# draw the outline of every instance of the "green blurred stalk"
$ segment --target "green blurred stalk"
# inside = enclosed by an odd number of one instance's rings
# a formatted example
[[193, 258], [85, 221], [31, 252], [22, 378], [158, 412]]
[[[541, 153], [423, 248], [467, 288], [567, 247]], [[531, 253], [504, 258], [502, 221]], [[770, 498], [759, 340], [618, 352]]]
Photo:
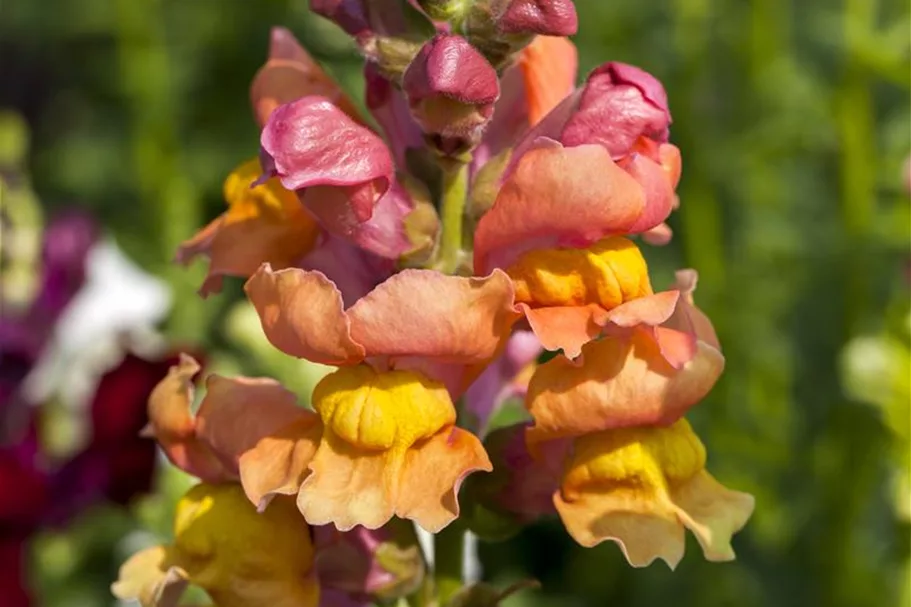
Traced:
[[178, 133], [178, 113], [174, 103], [180, 96], [174, 81], [173, 66], [165, 34], [164, 17], [164, 3], [160, 0], [116, 0], [117, 48], [121, 81], [131, 117], [133, 174], [137, 185], [141, 215], [155, 235], [160, 246], [160, 262], [152, 269], [164, 277], [173, 289], [174, 305], [167, 328], [170, 338], [191, 343], [200, 343], [206, 334], [207, 322], [203, 303], [195, 292], [197, 278], [192, 274], [174, 266], [172, 262], [177, 246], [201, 225], [199, 202], [192, 183], [184, 175]]

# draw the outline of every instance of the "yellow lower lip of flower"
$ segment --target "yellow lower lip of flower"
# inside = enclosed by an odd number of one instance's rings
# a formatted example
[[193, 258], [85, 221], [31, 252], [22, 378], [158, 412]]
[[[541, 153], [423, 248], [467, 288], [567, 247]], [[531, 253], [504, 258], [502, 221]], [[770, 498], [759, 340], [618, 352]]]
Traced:
[[626, 428], [592, 434], [576, 440], [573, 462], [564, 479], [564, 492], [569, 497], [576, 492], [590, 490], [617, 488], [636, 488], [646, 491], [657, 491], [690, 479], [705, 467], [706, 454], [705, 447], [684, 418], [669, 427]]
[[599, 305], [609, 310], [627, 301], [652, 294], [646, 262], [637, 246], [630, 240], [620, 237], [607, 237], [585, 249], [542, 249], [529, 251], [520, 257], [517, 262], [508, 268], [507, 272], [514, 282], [517, 302], [526, 303], [534, 307]]
[[343, 367], [323, 379], [313, 391], [313, 407], [320, 415], [326, 428], [347, 443], [368, 450], [406, 449], [419, 440], [429, 438], [445, 427], [455, 423], [456, 413], [448, 392], [443, 384], [415, 372], [398, 370], [378, 372], [367, 364], [350, 367]]
[[303, 580], [311, 569], [313, 562], [313, 551], [308, 528], [292, 500], [274, 500], [262, 514], [258, 513], [238, 484], [213, 485], [201, 484], [192, 488], [178, 503], [174, 523], [174, 549], [191, 582], [205, 589], [213, 595], [243, 590], [237, 585], [244, 580], [260, 578], [264, 580]]

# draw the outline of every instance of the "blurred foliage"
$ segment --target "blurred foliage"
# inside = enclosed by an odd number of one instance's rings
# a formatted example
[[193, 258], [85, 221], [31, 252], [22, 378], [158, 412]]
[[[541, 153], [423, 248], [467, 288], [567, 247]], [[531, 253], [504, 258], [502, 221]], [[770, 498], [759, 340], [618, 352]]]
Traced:
[[[694, 543], [675, 574], [658, 565], [640, 571], [628, 568], [613, 544], [585, 550], [573, 544], [555, 521], [537, 525], [510, 542], [480, 547], [487, 577], [503, 584], [531, 575], [543, 581], [543, 591], [518, 594], [507, 605], [528, 605], [869, 606], [895, 605], [909, 594], [909, 553], [908, 488], [893, 490], [894, 471], [908, 466], [908, 384], [861, 372], [873, 356], [895, 377], [908, 379], [908, 271], [911, 212], [901, 165], [911, 149], [911, 8], [908, 0], [640, 0], [636, 2], [577, 1], [582, 31], [577, 38], [583, 71], [611, 58], [636, 63], [666, 83], [674, 116], [673, 139], [683, 152], [682, 208], [671, 220], [677, 236], [668, 249], [647, 251], [657, 284], [667, 284], [675, 267], [694, 266], [701, 274], [698, 301], [714, 320], [727, 355], [727, 369], [721, 384], [690, 416], [709, 447], [711, 471], [725, 484], [757, 495], [757, 514], [735, 543], [739, 561], [721, 566], [703, 562]], [[358, 57], [333, 27], [308, 15], [305, 0], [40, 0], [5, 0], [0, 7], [0, 106], [19, 110], [32, 128], [31, 174], [41, 199], [52, 205], [81, 204], [94, 212], [135, 260], [172, 283], [176, 305], [166, 332], [178, 341], [203, 343], [219, 366], [244, 373], [273, 375], [311, 386], [315, 376], [269, 356], [249, 335], [235, 280], [223, 295], [204, 302], [195, 295], [203, 268], [181, 269], [170, 264], [176, 245], [219, 211], [221, 180], [233, 166], [257, 153], [257, 131], [248, 107], [247, 85], [264, 58], [269, 26], [284, 23], [360, 99]], [[37, 545], [39, 587], [48, 606], [105, 605], [117, 562], [135, 546], [139, 522], [105, 510], [62, 535], [45, 537]], [[168, 472], [160, 493], [138, 508], [143, 523], [167, 534], [167, 514], [185, 481]], [[875, 349], [852, 347], [842, 367], [842, 351], [852, 338], [883, 335]]]

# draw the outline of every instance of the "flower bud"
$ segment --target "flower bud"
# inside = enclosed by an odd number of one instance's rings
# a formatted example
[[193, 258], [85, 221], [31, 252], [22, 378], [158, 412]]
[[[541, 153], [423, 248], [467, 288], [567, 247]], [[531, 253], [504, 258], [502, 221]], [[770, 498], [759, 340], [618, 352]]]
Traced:
[[578, 20], [573, 0], [491, 0], [492, 14], [498, 30], [506, 34], [535, 34], [553, 36], [570, 36], [576, 34], [578, 29]]
[[472, 148], [478, 143], [493, 112], [494, 104], [499, 96], [499, 84], [496, 71], [468, 41], [457, 35], [439, 34], [424, 45], [404, 74], [403, 87], [408, 98], [413, 115], [428, 136], [437, 143], [438, 149], [447, 154], [456, 154]]
[[463, 0], [418, 0], [418, 4], [430, 18], [436, 21], [451, 22], [457, 22], [461, 20], [468, 7], [468, 3]]
[[390, 523], [374, 531], [359, 526], [348, 532], [341, 532], [331, 525], [314, 528], [316, 548], [316, 567], [321, 587], [339, 591], [356, 598], [387, 600], [393, 600], [413, 592], [421, 582], [425, 573], [424, 559], [412, 524], [400, 519], [393, 519]]

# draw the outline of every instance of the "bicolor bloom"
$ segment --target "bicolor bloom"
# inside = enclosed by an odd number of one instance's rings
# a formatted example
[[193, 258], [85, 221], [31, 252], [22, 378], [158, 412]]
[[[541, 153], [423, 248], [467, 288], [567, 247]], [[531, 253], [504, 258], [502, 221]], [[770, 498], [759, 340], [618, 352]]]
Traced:
[[292, 499], [280, 498], [265, 513], [258, 513], [246, 498], [239, 486], [232, 484], [201, 484], [191, 488], [178, 504], [173, 527], [174, 540], [170, 545], [152, 547], [133, 555], [121, 568], [118, 581], [111, 588], [117, 598], [138, 600], [143, 607], [168, 607], [177, 605], [187, 585], [192, 584], [205, 590], [218, 607], [246, 607], [250, 605], [272, 605], [278, 607], [315, 607], [319, 604], [320, 590], [313, 567], [314, 551], [309, 528], [299, 516]]
[[436, 532], [458, 515], [456, 495], [461, 479], [474, 470], [490, 470], [490, 463], [477, 437], [455, 426], [456, 411], [453, 403], [503, 347], [516, 318], [510, 281], [501, 271], [484, 278], [456, 278], [425, 270], [406, 270], [392, 277], [346, 310], [336, 287], [321, 273], [290, 269], [276, 272], [264, 265], [248, 282], [245, 289], [261, 318], [265, 334], [276, 347], [290, 355], [340, 367], [316, 385], [311, 401], [322, 423], [322, 435], [298, 494], [298, 505], [310, 525], [333, 523], [342, 531], [357, 525], [376, 529], [395, 515], [412, 519], [426, 529]]
[[751, 495], [726, 489], [705, 470], [706, 455], [705, 448], [684, 418], [671, 425], [628, 428], [592, 433], [574, 440], [554, 503], [570, 535], [583, 546], [593, 546], [605, 540], [617, 542], [631, 566], [641, 567], [661, 558], [673, 569], [683, 556], [685, 546], [684, 529], [692, 531], [700, 543], [706, 560], [725, 561], [735, 558], [730, 543], [731, 536], [745, 525], [754, 508], [754, 499]]
[[707, 318], [693, 303], [692, 295], [696, 282], [695, 271], [680, 271], [673, 289], [625, 303], [605, 314], [602, 329], [604, 336], [583, 346], [578, 362], [559, 356], [539, 366], [530, 380], [526, 404], [535, 422], [527, 434], [532, 444], [610, 429], [647, 425], [666, 425], [674, 422], [709, 393], [724, 368], [724, 360], [714, 329]]

